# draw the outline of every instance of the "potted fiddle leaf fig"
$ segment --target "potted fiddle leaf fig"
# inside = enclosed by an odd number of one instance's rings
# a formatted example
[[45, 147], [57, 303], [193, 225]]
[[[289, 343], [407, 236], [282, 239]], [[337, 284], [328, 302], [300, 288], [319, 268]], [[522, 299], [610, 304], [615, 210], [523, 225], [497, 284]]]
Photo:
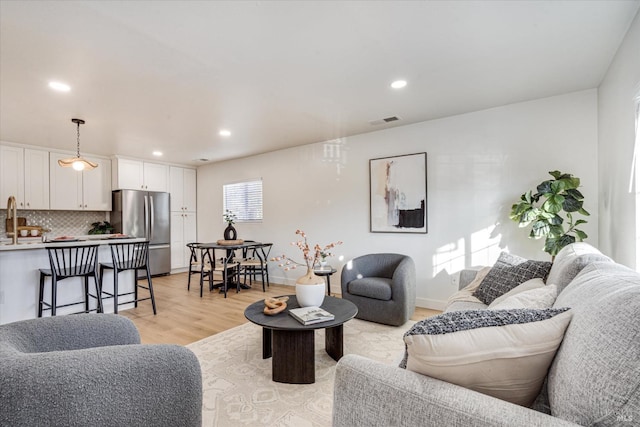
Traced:
[[519, 223], [519, 227], [523, 228], [531, 226], [529, 237], [536, 239], [545, 238], [544, 251], [548, 253], [553, 257], [564, 247], [577, 241], [582, 241], [588, 237], [586, 233], [577, 227], [588, 222], [583, 219], [575, 219], [575, 215], [590, 215], [583, 207], [584, 195], [577, 189], [580, 185], [580, 179], [570, 174], [562, 173], [558, 171], [552, 171], [548, 173], [554, 178], [542, 182], [537, 186], [535, 194], [530, 190], [522, 195], [519, 202], [511, 207], [510, 218]]

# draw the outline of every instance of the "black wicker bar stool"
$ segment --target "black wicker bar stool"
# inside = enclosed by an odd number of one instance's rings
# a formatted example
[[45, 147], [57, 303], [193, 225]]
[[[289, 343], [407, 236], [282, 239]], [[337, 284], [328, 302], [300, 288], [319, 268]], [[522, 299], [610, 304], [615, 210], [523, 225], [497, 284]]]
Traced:
[[[102, 312], [103, 310], [97, 270], [97, 262], [98, 244], [94, 245], [74, 246], [46, 246], [50, 264], [50, 269], [40, 269], [38, 317], [42, 317], [44, 310], [51, 310], [51, 316], [56, 316], [56, 309], [79, 304], [84, 304], [84, 312], [88, 313], [92, 311]], [[57, 296], [57, 289], [61, 281], [73, 277], [83, 277], [84, 291], [84, 301], [75, 302], [58, 305]], [[51, 299], [50, 303], [44, 301], [44, 293], [45, 281], [47, 277], [51, 277]], [[94, 277], [95, 295], [89, 292], [89, 277]], [[96, 308], [90, 310], [90, 297], [97, 300]]]
[[[156, 307], [149, 265], [149, 241], [131, 243], [125, 242], [121, 243], [119, 242], [110, 244], [112, 259], [112, 263], [100, 263], [100, 287], [102, 294], [108, 295], [102, 299], [109, 298], [114, 298], [114, 313], [118, 314], [118, 306], [125, 304], [134, 303], [134, 307], [138, 307], [138, 302], [147, 300], [151, 300], [154, 316], [156, 313]], [[118, 291], [118, 279], [119, 273], [129, 270], [134, 270], [134, 291], [120, 294]], [[110, 269], [114, 270], [114, 282], [113, 293], [106, 292], [103, 287], [104, 269]], [[145, 270], [148, 286], [141, 285], [137, 278], [137, 270]], [[150, 295], [149, 297], [140, 298], [138, 294], [138, 288], [142, 288], [148, 290]], [[133, 295], [133, 300], [129, 300], [122, 302], [118, 301], [119, 297]]]

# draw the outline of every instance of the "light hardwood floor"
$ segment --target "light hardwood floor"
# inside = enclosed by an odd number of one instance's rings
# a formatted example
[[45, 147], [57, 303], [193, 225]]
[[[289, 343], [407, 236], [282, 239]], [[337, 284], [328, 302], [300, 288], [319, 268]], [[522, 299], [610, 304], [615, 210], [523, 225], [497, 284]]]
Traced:
[[[119, 313], [131, 319], [139, 330], [143, 343], [164, 343], [185, 345], [199, 340], [247, 322], [244, 316], [244, 309], [252, 303], [268, 297], [295, 293], [292, 286], [273, 284], [263, 294], [261, 283], [254, 284], [252, 289], [239, 291], [230, 290], [226, 299], [217, 291], [209, 292], [206, 284], [202, 299], [199, 295], [199, 275], [192, 275], [191, 289], [187, 291], [187, 272], [171, 275], [152, 278], [157, 308], [157, 315], [153, 315], [150, 301], [142, 301], [136, 309], [124, 310]], [[437, 311], [417, 307], [412, 319], [417, 320], [441, 313]], [[332, 290], [339, 286], [339, 279], [336, 284], [334, 277]]]

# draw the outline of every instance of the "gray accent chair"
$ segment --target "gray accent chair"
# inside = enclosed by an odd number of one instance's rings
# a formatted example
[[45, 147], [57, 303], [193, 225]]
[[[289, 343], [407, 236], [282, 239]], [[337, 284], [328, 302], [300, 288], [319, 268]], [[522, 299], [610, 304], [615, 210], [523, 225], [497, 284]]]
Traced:
[[17, 322], [0, 326], [0, 426], [201, 426], [202, 389], [200, 364], [194, 354], [184, 347], [175, 345], [141, 345], [139, 334], [133, 323], [125, 317], [108, 314], [81, 314], [72, 316], [49, 317]]
[[377, 254], [369, 254], [354, 258], [343, 267], [341, 277], [342, 298], [353, 302], [358, 308], [357, 318], [369, 321], [396, 326], [404, 325], [412, 315], [415, 309], [416, 291], [416, 279], [415, 264], [411, 257], [405, 255], [389, 253], [381, 253]]

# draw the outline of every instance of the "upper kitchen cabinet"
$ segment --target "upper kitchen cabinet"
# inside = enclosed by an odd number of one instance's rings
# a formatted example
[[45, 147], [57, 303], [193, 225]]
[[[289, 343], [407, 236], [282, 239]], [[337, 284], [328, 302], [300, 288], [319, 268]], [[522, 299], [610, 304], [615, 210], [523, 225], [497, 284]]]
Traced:
[[170, 181], [171, 207], [171, 211], [178, 212], [196, 212], [196, 170], [192, 169], [177, 167], [170, 167]]
[[113, 160], [113, 189], [127, 189], [153, 191], [160, 191], [164, 192], [168, 191], [169, 168], [165, 165], [128, 159], [117, 158]]
[[19, 147], [0, 145], [0, 200], [5, 201], [11, 196], [15, 196], [19, 209], [32, 209], [36, 210], [49, 209], [49, 152]]
[[60, 167], [56, 161], [69, 157], [68, 154], [50, 152], [50, 210], [77, 210], [100, 211], [111, 211], [111, 161], [107, 159], [91, 157], [91, 160], [99, 164], [96, 169], [78, 172], [72, 168]]

